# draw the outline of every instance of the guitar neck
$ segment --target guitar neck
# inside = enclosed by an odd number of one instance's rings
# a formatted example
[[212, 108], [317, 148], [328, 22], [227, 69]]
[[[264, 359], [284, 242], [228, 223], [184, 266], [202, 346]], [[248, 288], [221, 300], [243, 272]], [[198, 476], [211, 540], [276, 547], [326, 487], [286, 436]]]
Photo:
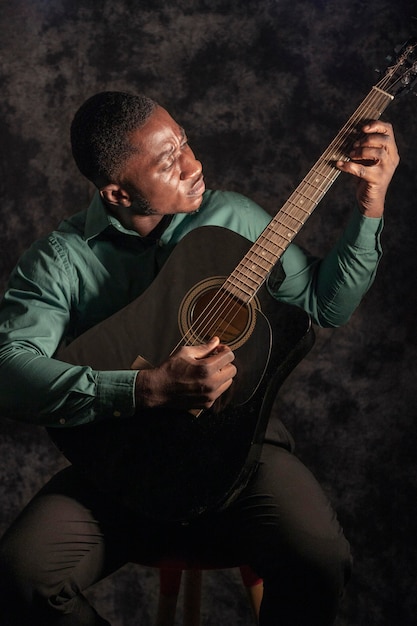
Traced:
[[233, 272], [225, 281], [223, 288], [246, 304], [253, 298], [289, 245], [301, 229], [338, 176], [340, 172], [335, 166], [337, 160], [348, 160], [347, 156], [354, 141], [354, 132], [368, 120], [378, 119], [394, 97], [376, 85], [372, 89], [338, 134], [259, 237]]

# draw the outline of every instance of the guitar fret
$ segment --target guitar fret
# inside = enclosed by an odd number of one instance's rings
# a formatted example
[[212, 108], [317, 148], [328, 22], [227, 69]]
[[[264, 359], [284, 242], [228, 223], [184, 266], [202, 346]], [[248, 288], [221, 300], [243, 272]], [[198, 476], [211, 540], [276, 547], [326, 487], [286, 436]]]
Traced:
[[[268, 254], [274, 257], [276, 256], [275, 248], [278, 248], [282, 250], [285, 250], [288, 244], [288, 241], [286, 237], [278, 232], [277, 231], [278, 222], [274, 222], [274, 230], [270, 227], [272, 223], [266, 228], [264, 232], [254, 246], [254, 249], [261, 252], [257, 252], [260, 256], [268, 258]], [[274, 249], [271, 249], [270, 244], [272, 244]]]
[[[303, 204], [307, 201], [307, 203], [311, 203], [313, 205], [317, 205], [318, 201], [314, 199], [314, 195], [317, 190], [313, 186], [308, 184], [307, 182], [303, 182], [296, 191], [292, 195], [290, 198], [290, 201], [295, 201], [292, 199], [298, 197], [296, 195], [301, 196], [300, 203]], [[317, 194], [317, 198], [319, 198], [321, 194]], [[309, 193], [309, 188], [313, 191]], [[294, 202], [297, 204], [297, 201]]]
[[249, 293], [260, 284], [258, 280], [253, 280], [251, 277], [241, 273], [242, 274], [236, 275], [238, 274], [234, 274], [234, 278], [235, 284], [238, 283], [237, 287], [238, 285], [243, 286], [243, 287], [248, 289], [248, 293]]
[[259, 278], [263, 278], [265, 273], [265, 268], [262, 267], [257, 263], [252, 260], [248, 259], [243, 259], [242, 264], [248, 272], [252, 272], [258, 276]]
[[[276, 248], [282, 252], [287, 248], [289, 242], [293, 237], [295, 233], [290, 231], [286, 228], [285, 232], [279, 232], [276, 230], [275, 232], [269, 231], [264, 233], [262, 237], [265, 240], [269, 243], [273, 245], [274, 250], [271, 250], [270, 247], [266, 248], [262, 253], [263, 257], [269, 255], [276, 259], [281, 255], [274, 251]], [[275, 228], [277, 228], [281, 225], [279, 223], [275, 224]]]
[[257, 258], [253, 260], [260, 266], [264, 268], [270, 266], [271, 260], [269, 259], [274, 259], [276, 255], [275, 251], [270, 251], [263, 245], [258, 244], [251, 250], [251, 254], [255, 255]]
[[260, 272], [264, 275], [270, 271], [271, 267], [275, 264], [276, 260], [276, 255], [275, 251], [262, 250], [262, 253], [257, 252], [253, 251], [256, 257], [252, 259], [253, 264], [256, 265]]
[[[237, 276], [233, 273], [227, 280], [223, 286], [234, 296], [245, 302], [249, 300], [252, 296], [254, 292], [254, 288], [258, 288], [260, 283], [258, 282], [251, 286], [247, 284]], [[231, 284], [231, 288], [226, 286]]]
[[[296, 202], [290, 199], [286, 201], [286, 202], [280, 211], [285, 212], [285, 208], [289, 208], [291, 212], [290, 214], [294, 217], [299, 221], [302, 226], [311, 214], [312, 211], [306, 209], [304, 199], [303, 197], [300, 202], [300, 199]], [[295, 213], [294, 208], [297, 211], [297, 216], [294, 215]], [[279, 218], [279, 212], [276, 217]], [[296, 217], [299, 215], [301, 217]]]
[[261, 256], [256, 250], [252, 250], [250, 260], [248, 256], [242, 261], [250, 263], [258, 268], [259, 272], [263, 274], [269, 271], [271, 266], [271, 262], [267, 259], [265, 255]]
[[316, 184], [315, 183], [317, 179], [316, 178], [314, 182], [306, 181], [305, 182], [305, 186], [309, 187], [308, 188], [313, 190], [313, 195], [311, 195], [311, 198], [315, 204], [317, 204], [322, 195], [323, 191], [322, 187], [321, 187]]
[[281, 210], [279, 218], [279, 223], [281, 223], [284, 227], [289, 229], [296, 233], [298, 232], [300, 224], [303, 224], [303, 222], [299, 220], [292, 215], [282, 211]]
[[[284, 207], [280, 209], [279, 215], [281, 216], [282, 215], [286, 217], [284, 219], [288, 218], [296, 222], [301, 225], [303, 225], [305, 221], [306, 220], [296, 216], [294, 211], [291, 213], [286, 211]], [[299, 208], [298, 205], [293, 204], [294, 208]], [[304, 213], [307, 213], [302, 210], [303, 209], [298, 209]]]
[[313, 168], [309, 177], [306, 178], [310, 179], [314, 179], [309, 183], [311, 184], [318, 188], [322, 188], [321, 187], [324, 182], [326, 185], [329, 180], [329, 177], [321, 172], [320, 172]]
[[243, 271], [243, 264], [241, 263], [230, 276], [235, 280], [241, 284], [245, 284], [247, 286], [251, 285], [251, 286], [256, 288], [259, 282], [259, 277], [256, 277], [252, 272], [248, 274]]
[[[278, 230], [281, 232], [277, 233], [286, 240], [286, 241], [293, 238], [293, 236], [297, 234], [298, 230], [287, 225], [281, 221], [279, 222], [278, 223]], [[270, 240], [274, 243], [274, 238]]]
[[[265, 249], [258, 245], [250, 250], [250, 258], [248, 253], [230, 277], [234, 289], [238, 289], [241, 293], [237, 296], [242, 299], [242, 293], [249, 296], [255, 292], [263, 282], [277, 261], [276, 253]], [[249, 287], [252, 291], [248, 292]]]
[[250, 272], [251, 276], [250, 281], [247, 273], [245, 280], [241, 280], [240, 282], [250, 289], [251, 293], [252, 292], [256, 291], [259, 286], [263, 281], [265, 277], [263, 273], [260, 274], [254, 271], [253, 268], [247, 268], [245, 271]]
[[[329, 180], [329, 181], [333, 182], [334, 178], [334, 168], [331, 167], [324, 163], [323, 167], [329, 171], [326, 173], [323, 172], [318, 170], [318, 167], [313, 167], [311, 171], [313, 173], [318, 177]], [[332, 155], [335, 156], [337, 155]]]

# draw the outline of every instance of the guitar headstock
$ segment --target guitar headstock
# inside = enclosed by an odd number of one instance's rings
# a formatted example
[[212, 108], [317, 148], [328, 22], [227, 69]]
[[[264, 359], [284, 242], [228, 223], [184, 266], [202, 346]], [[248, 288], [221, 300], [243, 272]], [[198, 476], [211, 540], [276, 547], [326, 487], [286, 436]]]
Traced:
[[388, 61], [393, 63], [384, 71], [384, 77], [380, 80], [376, 86], [394, 97], [397, 97], [414, 90], [417, 84], [417, 40], [411, 39], [403, 44], [395, 48], [395, 57], [388, 57]]

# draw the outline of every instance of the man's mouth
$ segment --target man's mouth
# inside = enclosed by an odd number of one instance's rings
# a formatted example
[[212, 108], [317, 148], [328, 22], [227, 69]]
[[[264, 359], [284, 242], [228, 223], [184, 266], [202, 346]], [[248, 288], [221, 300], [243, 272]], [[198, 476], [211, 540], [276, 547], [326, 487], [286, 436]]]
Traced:
[[199, 196], [203, 194], [205, 190], [205, 184], [203, 175], [201, 175], [197, 181], [194, 184], [187, 195], [190, 196]]

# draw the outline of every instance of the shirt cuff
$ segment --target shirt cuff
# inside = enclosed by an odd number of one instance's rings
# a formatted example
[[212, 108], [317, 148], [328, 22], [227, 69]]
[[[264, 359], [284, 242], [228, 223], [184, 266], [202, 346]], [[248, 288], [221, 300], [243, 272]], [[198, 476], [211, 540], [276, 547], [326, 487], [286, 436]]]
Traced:
[[376, 240], [378, 243], [380, 234], [383, 228], [383, 218], [377, 218], [364, 216], [357, 207], [353, 212], [345, 230], [343, 238], [347, 244], [355, 248], [370, 249], [375, 250], [375, 247], [379, 248], [379, 245], [376, 246]]
[[133, 415], [135, 411], [135, 383], [139, 370], [120, 370], [116, 371], [99, 371], [97, 374], [96, 385], [97, 383], [96, 409], [98, 418], [114, 417], [118, 418], [129, 417]]

